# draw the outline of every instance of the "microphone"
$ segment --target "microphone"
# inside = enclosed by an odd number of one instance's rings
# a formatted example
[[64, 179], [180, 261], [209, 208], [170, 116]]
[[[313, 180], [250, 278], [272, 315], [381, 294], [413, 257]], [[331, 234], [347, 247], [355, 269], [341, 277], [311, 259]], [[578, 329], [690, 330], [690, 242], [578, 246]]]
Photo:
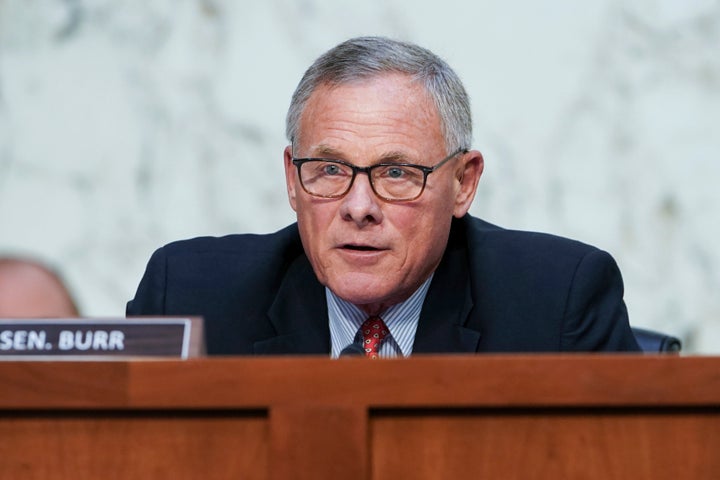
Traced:
[[362, 345], [358, 343], [351, 343], [343, 349], [340, 353], [339, 357], [364, 355], [365, 353], [364, 349]]

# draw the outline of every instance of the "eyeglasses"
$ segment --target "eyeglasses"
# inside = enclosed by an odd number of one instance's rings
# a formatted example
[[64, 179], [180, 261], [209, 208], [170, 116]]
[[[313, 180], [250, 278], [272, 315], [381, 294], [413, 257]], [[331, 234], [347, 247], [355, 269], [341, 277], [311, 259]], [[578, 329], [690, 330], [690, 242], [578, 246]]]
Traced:
[[468, 151], [461, 148], [431, 167], [416, 164], [387, 162], [364, 167], [359, 167], [345, 161], [321, 158], [292, 158], [292, 162], [297, 168], [302, 188], [310, 195], [325, 198], [338, 198], [346, 195], [351, 188], [358, 172], [367, 174], [373, 192], [380, 198], [389, 202], [399, 202], [416, 200], [422, 194], [425, 188], [428, 175], [461, 153]]

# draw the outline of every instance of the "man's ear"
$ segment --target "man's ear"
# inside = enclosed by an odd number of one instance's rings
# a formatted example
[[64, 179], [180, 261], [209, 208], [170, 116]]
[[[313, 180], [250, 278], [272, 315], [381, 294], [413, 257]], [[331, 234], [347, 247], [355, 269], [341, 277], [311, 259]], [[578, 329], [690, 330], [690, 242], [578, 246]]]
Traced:
[[458, 187], [456, 191], [455, 203], [453, 215], [458, 218], [464, 216], [468, 211], [474, 198], [480, 178], [482, 175], [484, 167], [484, 160], [482, 154], [476, 150], [472, 150], [462, 155], [461, 165], [456, 171], [456, 178]]
[[292, 162], [292, 146], [288, 145], [284, 151], [284, 163], [286, 182], [288, 197], [291, 208], [295, 211], [297, 211], [297, 199], [296, 195], [297, 191], [297, 170]]

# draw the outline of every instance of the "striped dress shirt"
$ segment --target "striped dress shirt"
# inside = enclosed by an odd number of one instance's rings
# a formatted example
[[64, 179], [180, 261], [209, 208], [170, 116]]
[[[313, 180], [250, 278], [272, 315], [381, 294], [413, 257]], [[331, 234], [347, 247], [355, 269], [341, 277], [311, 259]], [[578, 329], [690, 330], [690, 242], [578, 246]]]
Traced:
[[[393, 305], [379, 315], [388, 327], [390, 334], [380, 347], [379, 356], [385, 358], [400, 356], [408, 356], [412, 353], [412, 349], [422, 307], [428, 289], [432, 279], [432, 274], [408, 299], [401, 303]], [[326, 292], [331, 340], [331, 358], [338, 358], [342, 350], [350, 344], [360, 341], [359, 332], [360, 326], [369, 316], [356, 306], [339, 298], [326, 287]]]

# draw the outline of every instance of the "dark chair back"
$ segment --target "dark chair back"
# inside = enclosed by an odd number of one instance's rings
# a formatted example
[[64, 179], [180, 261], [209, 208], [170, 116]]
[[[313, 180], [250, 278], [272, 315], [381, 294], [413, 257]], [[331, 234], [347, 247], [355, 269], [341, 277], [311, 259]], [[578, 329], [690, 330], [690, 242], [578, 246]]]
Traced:
[[680, 353], [682, 346], [680, 339], [670, 335], [660, 332], [642, 328], [632, 327], [632, 330], [639, 345], [644, 353]]

